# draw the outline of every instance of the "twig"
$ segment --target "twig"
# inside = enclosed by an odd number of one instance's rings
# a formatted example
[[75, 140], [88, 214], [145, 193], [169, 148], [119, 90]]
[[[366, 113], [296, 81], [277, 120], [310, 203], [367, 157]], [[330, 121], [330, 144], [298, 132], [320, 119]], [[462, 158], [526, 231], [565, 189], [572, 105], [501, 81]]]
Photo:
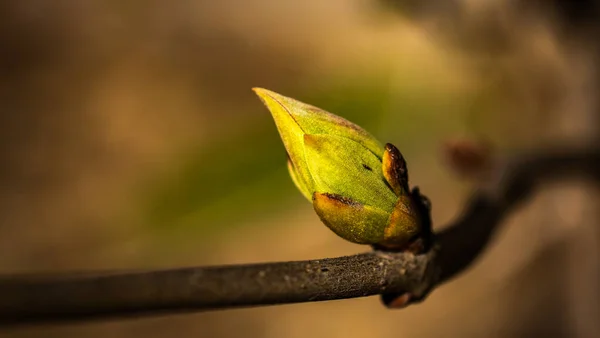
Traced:
[[389, 303], [388, 295], [408, 295], [411, 302], [421, 301], [435, 287], [463, 271], [483, 252], [504, 217], [528, 197], [543, 183], [581, 176], [600, 182], [600, 149], [579, 148], [531, 154], [504, 162], [494, 161], [494, 176], [470, 200], [462, 217], [434, 237], [433, 245], [425, 254], [393, 253], [377, 251], [344, 257], [306, 261], [191, 268], [161, 271], [104, 273], [70, 276], [8, 276], [0, 278], [0, 325], [7, 325], [172, 313], [237, 307], [318, 301], [359, 297], [381, 294], [385, 302]]
[[442, 270], [441, 282], [445, 281], [462, 271], [478, 258], [489, 242], [498, 227], [505, 217], [528, 198], [544, 184], [559, 181], [584, 178], [596, 183], [600, 182], [600, 148], [594, 147], [580, 147], [576, 148], [560, 148], [550, 151], [543, 151], [523, 155], [507, 160], [496, 159], [491, 178], [482, 185], [481, 189], [472, 196], [461, 218], [454, 222], [437, 235], [437, 243], [442, 248], [439, 254], [439, 264]]
[[82, 319], [94, 317], [133, 315], [157, 312], [175, 312], [249, 306], [316, 301], [368, 296], [388, 292], [398, 292], [423, 288], [424, 280], [433, 279], [432, 271], [427, 270], [432, 257], [427, 255], [416, 256], [411, 254], [369, 252], [358, 255], [320, 260], [212, 267], [204, 267], [159, 271], [124, 273], [109, 275], [86, 276], [55, 280], [26, 278], [14, 278], [0, 282], [0, 322], [7, 324], [37, 321]]

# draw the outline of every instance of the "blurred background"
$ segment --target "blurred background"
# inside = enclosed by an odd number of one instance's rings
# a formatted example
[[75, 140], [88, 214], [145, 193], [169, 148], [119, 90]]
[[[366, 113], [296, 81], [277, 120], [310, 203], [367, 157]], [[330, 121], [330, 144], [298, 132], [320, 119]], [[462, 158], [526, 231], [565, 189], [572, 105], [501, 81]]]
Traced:
[[[394, 143], [408, 160], [411, 181], [432, 199], [434, 224], [438, 230], [458, 215], [472, 187], [452, 175], [441, 159], [440, 144], [455, 137], [486, 138], [503, 154], [572, 142], [597, 142], [600, 126], [598, 115], [598, 8], [594, 1], [440, 0], [227, 0], [223, 1], [1, 0], [0, 9], [0, 273], [61, 272], [97, 269], [161, 268], [323, 258], [363, 252], [369, 248], [345, 242], [323, 226], [287, 175], [285, 152], [269, 113], [250, 88], [264, 87], [333, 112], [363, 126], [382, 141]], [[598, 191], [581, 184], [549, 187], [509, 220], [485, 255], [469, 271], [433, 292], [424, 303], [396, 311], [383, 308], [377, 297], [349, 300], [53, 326], [41, 326], [0, 332], [0, 337], [445, 337], [600, 337]]]

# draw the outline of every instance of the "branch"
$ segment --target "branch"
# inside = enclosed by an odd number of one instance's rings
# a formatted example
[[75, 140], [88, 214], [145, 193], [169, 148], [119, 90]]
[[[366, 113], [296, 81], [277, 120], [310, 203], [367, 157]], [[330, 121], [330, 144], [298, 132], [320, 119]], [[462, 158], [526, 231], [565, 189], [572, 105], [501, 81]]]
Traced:
[[398, 253], [375, 251], [351, 256], [318, 260], [178, 269], [173, 270], [48, 276], [0, 276], [0, 325], [9, 325], [173, 313], [250, 306], [319, 301], [379, 295], [387, 305], [402, 305], [423, 300], [432, 289], [463, 271], [482, 253], [505, 216], [523, 202], [544, 183], [582, 176], [600, 183], [600, 149], [578, 148], [532, 154], [501, 162], [496, 159], [486, 183], [470, 200], [462, 217], [433, 238], [433, 244], [424, 254]]
[[403, 253], [391, 253], [370, 252], [351, 256], [319, 260], [214, 267], [205, 267], [157, 271], [125, 273], [52, 279], [42, 278], [12, 278], [0, 282], [0, 323], [9, 324], [37, 321], [83, 319], [93, 317], [118, 316], [214, 309], [243, 306], [252, 306], [327, 300], [368, 296], [390, 291], [417, 290], [424, 286], [423, 279], [432, 273], [426, 270], [432, 257], [425, 255], [419, 256]]
[[544, 185], [549, 183], [583, 178], [600, 184], [600, 147], [578, 147], [569, 149], [558, 149], [525, 154], [503, 161], [497, 158], [492, 168], [489, 180], [483, 184], [481, 188], [469, 201], [461, 218], [451, 224], [437, 236], [438, 244], [442, 249], [439, 255], [439, 263], [442, 269], [441, 281], [446, 281], [469, 266], [481, 253], [485, 248], [503, 219], [529, 198]]

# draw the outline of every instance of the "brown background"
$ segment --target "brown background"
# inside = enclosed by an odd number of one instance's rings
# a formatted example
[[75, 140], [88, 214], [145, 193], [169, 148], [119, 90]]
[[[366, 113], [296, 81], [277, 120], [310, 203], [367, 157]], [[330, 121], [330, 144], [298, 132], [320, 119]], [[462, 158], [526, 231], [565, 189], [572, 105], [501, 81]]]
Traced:
[[[249, 88], [259, 85], [311, 103], [362, 124], [383, 141], [396, 143], [408, 160], [412, 185], [418, 185], [433, 201], [434, 221], [438, 229], [458, 215], [471, 187], [449, 174], [440, 158], [439, 144], [453, 136], [486, 137], [505, 153], [571, 140], [592, 139], [597, 129], [594, 49], [584, 40], [563, 35], [553, 17], [519, 10], [505, 2], [460, 1], [460, 21], [450, 15], [424, 16], [396, 12], [367, 0], [156, 1], [6, 1], [0, 3], [0, 273], [63, 271], [124, 268], [155, 268], [333, 257], [368, 250], [339, 239], [318, 221], [310, 206], [294, 188], [285, 171], [285, 154], [269, 115]], [[584, 185], [549, 187], [512, 218], [483, 257], [471, 270], [435, 291], [425, 303], [399, 311], [387, 310], [372, 298], [93, 323], [0, 330], [0, 337], [531, 337], [597, 337], [600, 333], [598, 257], [597, 196]]]

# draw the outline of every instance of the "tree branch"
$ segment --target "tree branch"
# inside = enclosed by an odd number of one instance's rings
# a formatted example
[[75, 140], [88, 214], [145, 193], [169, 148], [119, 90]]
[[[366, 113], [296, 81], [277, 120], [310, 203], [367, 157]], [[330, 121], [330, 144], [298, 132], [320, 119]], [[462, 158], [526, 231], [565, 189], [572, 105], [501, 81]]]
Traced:
[[352, 256], [319, 260], [179, 269], [160, 271], [137, 272], [53, 279], [41, 278], [12, 278], [0, 282], [0, 323], [14, 323], [36, 321], [82, 319], [93, 317], [136, 315], [148, 313], [214, 309], [243, 306], [252, 306], [327, 300], [368, 296], [390, 291], [417, 290], [423, 287], [425, 279], [432, 279], [433, 275], [428, 269], [431, 255], [416, 256], [404, 253], [391, 253], [369, 252]]
[[385, 304], [394, 304], [393, 300], [403, 295], [405, 301], [416, 302], [424, 299], [431, 290], [464, 270], [481, 255], [504, 217], [544, 183], [581, 176], [600, 182], [600, 148], [578, 148], [531, 154], [502, 162], [495, 160], [491, 177], [471, 199], [462, 217], [434, 237], [432, 246], [424, 254], [400, 253], [376, 251], [351, 256], [318, 260], [178, 269], [173, 270], [85, 274], [66, 276], [0, 276], [0, 325], [9, 325], [158, 314], [237, 307], [318, 301], [359, 297], [381, 294]]
[[568, 148], [521, 155], [504, 161], [497, 159], [491, 173], [491, 177], [471, 199], [468, 203], [462, 217], [450, 225], [443, 231], [437, 235], [438, 245], [442, 248], [439, 257], [439, 264], [442, 270], [441, 282], [446, 281], [469, 266], [481, 253], [488, 244], [496, 230], [505, 217], [512, 211], [526, 200], [544, 184], [578, 178], [584, 178], [596, 183], [600, 182], [600, 149], [596, 147]]

